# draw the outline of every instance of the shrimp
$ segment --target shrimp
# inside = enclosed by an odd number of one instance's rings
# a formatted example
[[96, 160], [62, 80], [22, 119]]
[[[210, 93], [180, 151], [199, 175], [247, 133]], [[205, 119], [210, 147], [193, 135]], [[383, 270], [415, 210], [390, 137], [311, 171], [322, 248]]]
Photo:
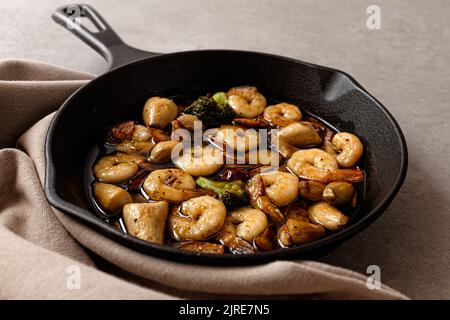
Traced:
[[332, 182], [327, 185], [324, 189], [322, 197], [324, 201], [332, 205], [343, 205], [350, 202], [354, 197], [355, 189], [351, 183], [345, 182]]
[[325, 183], [335, 181], [358, 182], [364, 180], [364, 175], [362, 171], [358, 170], [338, 169], [338, 164], [335, 158], [325, 151], [319, 149], [313, 148], [314, 149], [299, 150], [294, 153], [287, 163], [289, 169], [299, 177], [305, 179]]
[[226, 218], [223, 226], [216, 238], [220, 243], [229, 249], [231, 253], [236, 254], [251, 254], [255, 252], [255, 251], [251, 244], [241, 238], [237, 234], [237, 227], [233, 222], [229, 214]]
[[222, 202], [210, 196], [201, 196], [185, 201], [180, 205], [179, 209], [175, 208], [170, 215], [168, 223], [168, 227], [174, 239], [181, 241], [191, 240], [196, 241], [206, 240], [221, 230], [222, 226], [224, 225], [226, 214], [226, 208]]
[[267, 219], [265, 213], [260, 210], [252, 208], [246, 208], [244, 207], [231, 212], [230, 214], [231, 220], [233, 223], [237, 224], [236, 233], [238, 236], [251, 243], [255, 237], [259, 236], [266, 228], [268, 224]]
[[143, 186], [145, 192], [151, 200], [165, 200], [174, 203], [180, 203], [195, 197], [202, 196], [211, 192], [204, 189], [196, 189], [196, 184], [192, 176], [179, 169], [159, 169], [151, 172], [145, 180]]
[[268, 106], [264, 111], [264, 119], [272, 125], [277, 126], [285, 127], [289, 125], [297, 122], [302, 119], [302, 114], [299, 108], [293, 104], [285, 103], [279, 103], [279, 104]]
[[178, 108], [175, 103], [171, 100], [166, 98], [156, 97], [152, 97], [147, 100], [144, 106], [143, 111], [143, 119], [146, 125], [150, 127], [154, 127], [158, 128], [163, 129], [173, 120], [177, 117], [178, 112]]
[[207, 147], [199, 147], [189, 148], [183, 150], [183, 155], [172, 160], [177, 167], [191, 175], [196, 176], [207, 176], [212, 174], [216, 172], [222, 168], [224, 162], [223, 159], [223, 152], [211, 146]]
[[279, 139], [272, 141], [272, 145], [286, 158], [290, 158], [292, 154], [299, 150], [300, 147], [305, 147], [320, 144], [322, 140], [312, 124], [308, 122], [297, 122], [299, 123], [294, 123], [282, 128], [275, 137]]
[[336, 159], [340, 166], [345, 168], [354, 166], [358, 161], [362, 155], [363, 151], [363, 145], [358, 137], [352, 134], [344, 132], [342, 132], [335, 135], [332, 140], [332, 145], [339, 153], [336, 158]]
[[278, 206], [284, 206], [292, 202], [297, 198], [299, 185], [298, 179], [295, 175], [288, 173], [284, 172], [274, 171], [260, 174], [265, 186], [265, 192], [274, 204]]
[[340, 230], [349, 222], [349, 218], [340, 211], [331, 205], [325, 202], [321, 201], [313, 204], [308, 208], [309, 218], [312, 222], [321, 225], [327, 229], [334, 231]]
[[143, 157], [134, 156], [130, 156], [123, 153], [116, 153], [116, 154], [104, 156], [97, 161], [93, 168], [93, 172], [96, 178], [103, 182], [110, 183], [118, 183], [126, 180], [132, 177], [137, 173], [139, 168], [137, 163], [144, 161]]
[[256, 87], [248, 86], [242, 86], [240, 87], [235, 87], [230, 89], [227, 94], [228, 98], [228, 103], [238, 116], [248, 118], [253, 118], [263, 113], [264, 110], [267, 104], [265, 97], [260, 93], [258, 92]]
[[259, 142], [259, 135], [257, 131], [253, 129], [245, 129], [239, 126], [233, 125], [224, 125], [217, 129], [217, 130], [213, 136], [214, 142], [224, 149], [228, 147], [234, 150], [238, 150], [244, 152], [251, 150], [257, 149]]
[[299, 183], [297, 177], [289, 173], [276, 171], [276, 172], [261, 173], [254, 176], [247, 185], [247, 190], [250, 197], [250, 201], [253, 206], [258, 208], [273, 218], [271, 219], [282, 223], [285, 221], [285, 217], [277, 207], [286, 205], [292, 202], [297, 198], [298, 194]]

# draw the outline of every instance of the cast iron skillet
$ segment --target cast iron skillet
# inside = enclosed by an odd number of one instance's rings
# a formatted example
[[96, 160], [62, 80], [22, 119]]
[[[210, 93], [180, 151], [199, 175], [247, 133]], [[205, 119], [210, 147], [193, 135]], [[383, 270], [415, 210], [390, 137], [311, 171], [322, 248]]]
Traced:
[[[399, 125], [385, 108], [350, 76], [340, 71], [299, 61], [294, 59], [262, 53], [241, 51], [215, 50], [192, 51], [163, 54], [141, 51], [125, 44], [94, 9], [87, 5], [72, 5], [59, 8], [53, 15], [54, 20], [65, 27], [103, 56], [107, 60], [110, 71], [93, 80], [69, 97], [56, 114], [47, 133], [46, 144], [46, 172], [45, 191], [48, 201], [55, 207], [123, 245], [148, 254], [182, 262], [216, 264], [251, 264], [280, 259], [298, 259], [319, 257], [365, 228], [384, 212], [399, 190], [405, 178], [407, 167], [407, 151], [405, 139]], [[361, 163], [367, 174], [365, 198], [360, 211], [347, 228], [313, 243], [292, 248], [241, 256], [200, 254], [157, 245], [123, 234], [96, 216], [91, 208], [83, 186], [83, 173], [88, 153], [96, 143], [102, 129], [127, 118], [132, 110], [143, 107], [144, 100], [152, 95], [171, 96], [185, 92], [201, 94], [244, 84], [256, 85], [266, 96], [295, 103], [305, 110], [334, 125], [338, 130], [355, 132], [362, 140], [366, 149]], [[75, 13], [90, 19], [100, 32], [94, 33], [74, 22], [70, 15]]]

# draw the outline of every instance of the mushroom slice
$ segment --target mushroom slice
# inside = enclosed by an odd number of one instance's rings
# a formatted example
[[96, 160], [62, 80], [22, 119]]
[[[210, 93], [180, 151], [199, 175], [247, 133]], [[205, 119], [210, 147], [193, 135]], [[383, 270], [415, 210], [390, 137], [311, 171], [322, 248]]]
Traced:
[[143, 240], [159, 244], [164, 244], [164, 236], [165, 224], [168, 214], [169, 207], [167, 202], [161, 201], [160, 202], [146, 203], [134, 203], [128, 204], [123, 207], [123, 217], [128, 233]]

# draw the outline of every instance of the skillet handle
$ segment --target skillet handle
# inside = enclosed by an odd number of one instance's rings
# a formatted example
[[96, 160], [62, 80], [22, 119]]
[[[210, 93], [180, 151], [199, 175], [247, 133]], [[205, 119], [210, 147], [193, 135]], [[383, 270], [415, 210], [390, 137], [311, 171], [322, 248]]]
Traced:
[[[149, 57], [160, 55], [157, 53], [149, 52], [137, 49], [126, 44], [114, 31], [95, 9], [88, 5], [84, 4], [70, 4], [58, 8], [52, 15], [53, 20], [67, 29], [104, 57], [108, 64], [108, 70], [110, 70], [126, 64], [130, 62]], [[94, 26], [98, 29], [98, 32], [91, 31], [84, 26], [79, 21], [75, 21], [77, 17], [84, 17], [90, 20]]]

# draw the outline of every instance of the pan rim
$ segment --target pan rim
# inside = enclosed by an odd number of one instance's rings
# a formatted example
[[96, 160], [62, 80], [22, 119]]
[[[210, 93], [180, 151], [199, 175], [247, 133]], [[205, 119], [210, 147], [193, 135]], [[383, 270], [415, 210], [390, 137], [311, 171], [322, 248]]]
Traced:
[[[382, 214], [392, 202], [398, 193], [406, 177], [408, 165], [408, 151], [405, 137], [397, 121], [388, 110], [350, 75], [340, 70], [306, 62], [296, 59], [268, 53], [238, 50], [217, 50], [211, 49], [206, 50], [182, 51], [155, 56], [138, 60], [116, 68], [99, 76], [78, 89], [68, 97], [57, 111], [50, 124], [45, 138], [45, 178], [44, 189], [46, 197], [50, 204], [64, 213], [81, 220], [91, 228], [115, 241], [132, 249], [155, 257], [173, 261], [200, 264], [229, 264], [238, 265], [255, 264], [277, 260], [292, 260], [298, 258], [303, 253], [312, 252], [319, 248], [341, 243], [357, 233], [362, 231]], [[340, 231], [308, 244], [289, 248], [282, 248], [266, 252], [260, 252], [250, 255], [217, 255], [181, 250], [171, 247], [154, 244], [123, 233], [113, 228], [98, 218], [90, 211], [77, 206], [63, 199], [56, 191], [56, 171], [52, 156], [52, 142], [55, 130], [60, 118], [76, 96], [82, 91], [87, 90], [97, 82], [131, 66], [173, 56], [191, 54], [247, 54], [273, 58], [332, 72], [342, 75], [354, 85], [356, 89], [372, 100], [383, 113], [392, 126], [401, 145], [400, 154], [400, 169], [390, 190], [377, 206], [368, 212], [358, 221]]]

